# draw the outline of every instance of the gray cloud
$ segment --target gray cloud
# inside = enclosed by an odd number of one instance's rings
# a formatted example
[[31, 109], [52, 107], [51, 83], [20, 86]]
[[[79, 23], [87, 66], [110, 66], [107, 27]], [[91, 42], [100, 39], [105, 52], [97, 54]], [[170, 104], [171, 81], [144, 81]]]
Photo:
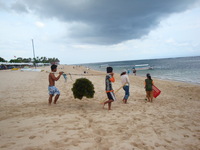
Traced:
[[11, 9], [17, 11], [15, 12], [22, 13], [23, 12], [24, 13], [28, 13], [28, 11], [26, 7], [23, 3], [19, 2], [12, 4]]
[[158, 25], [163, 18], [167, 17], [171, 14], [183, 11], [189, 8], [192, 4], [199, 0], [168, 0], [164, 1], [160, 0], [83, 0], [29, 0], [21, 0], [12, 5], [12, 9], [23, 12], [27, 12], [28, 9], [41, 17], [52, 18], [56, 18], [64, 22], [72, 23], [74, 24], [68, 32], [70, 33], [70, 38], [74, 39], [79, 42], [85, 43], [96, 44], [104, 44], [102, 45], [114, 44], [133, 39], [138, 39], [147, 34]]
[[6, 11], [8, 9], [6, 5], [0, 0], [0, 11], [3, 11], [1, 10]]

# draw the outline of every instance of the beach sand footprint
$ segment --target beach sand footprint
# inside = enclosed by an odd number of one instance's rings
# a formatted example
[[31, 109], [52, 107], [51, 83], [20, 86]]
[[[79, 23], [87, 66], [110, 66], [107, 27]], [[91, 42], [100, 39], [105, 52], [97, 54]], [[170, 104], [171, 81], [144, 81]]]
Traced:
[[7, 148], [17, 143], [13, 142], [10, 142], [8, 143], [7, 143], [1, 146], [0, 148]]
[[101, 136], [105, 136], [106, 135], [106, 131], [102, 129], [94, 129], [94, 133]]
[[37, 137], [35, 136], [30, 136], [29, 139], [33, 139]]

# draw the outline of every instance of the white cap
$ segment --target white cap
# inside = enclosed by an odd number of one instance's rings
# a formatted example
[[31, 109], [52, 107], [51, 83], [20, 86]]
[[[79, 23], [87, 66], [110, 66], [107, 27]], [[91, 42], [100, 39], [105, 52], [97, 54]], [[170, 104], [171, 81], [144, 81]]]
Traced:
[[128, 71], [125, 69], [121, 71], [123, 72], [121, 73], [126, 72]]

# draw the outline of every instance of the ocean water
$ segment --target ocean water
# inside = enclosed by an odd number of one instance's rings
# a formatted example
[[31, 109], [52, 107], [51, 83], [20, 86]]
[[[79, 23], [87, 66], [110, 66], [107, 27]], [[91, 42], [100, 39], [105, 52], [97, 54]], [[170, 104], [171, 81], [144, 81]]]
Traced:
[[122, 70], [126, 69], [126, 70], [130, 69], [130, 75], [133, 75], [132, 70], [132, 69], [134, 65], [145, 64], [149, 64], [154, 69], [150, 70], [137, 70], [137, 76], [146, 76], [147, 72], [151, 74], [152, 78], [157, 78], [167, 80], [186, 82], [194, 84], [200, 84], [200, 56], [195, 56], [197, 57], [183, 57], [175, 58], [155, 59], [138, 60], [126, 61], [122, 61], [108, 62], [96, 63], [84, 64], [84, 65], [96, 70], [102, 71], [106, 72], [106, 67], [102, 68], [99, 66], [103, 65], [107, 65], [113, 67], [115, 73], [121, 73]]

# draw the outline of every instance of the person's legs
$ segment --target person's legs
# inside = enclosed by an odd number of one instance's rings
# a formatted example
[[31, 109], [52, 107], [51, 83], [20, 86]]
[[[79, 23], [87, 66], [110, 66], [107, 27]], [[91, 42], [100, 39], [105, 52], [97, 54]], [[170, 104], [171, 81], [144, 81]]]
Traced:
[[146, 91], [146, 93], [147, 101], [150, 102], [150, 91]]
[[108, 105], [108, 110], [111, 110], [111, 103], [113, 102], [109, 102]]
[[124, 99], [124, 103], [127, 103], [128, 98], [130, 94], [129, 93], [129, 86], [124, 86], [125, 94]]
[[113, 102], [113, 100], [109, 100], [105, 102], [104, 103], [105, 106], [107, 103]]
[[50, 94], [49, 97], [49, 105], [51, 105], [52, 101], [53, 95]]
[[55, 86], [54, 91], [54, 92], [56, 95], [54, 99], [54, 103], [55, 105], [60, 95], [60, 92]]
[[[103, 105], [106, 105], [108, 102], [108, 110], [111, 110], [111, 103], [115, 100], [116, 100], [115, 96], [113, 92], [108, 92], [107, 95], [109, 100], [103, 103]], [[103, 107], [104, 109], [104, 106]]]
[[153, 91], [150, 91], [150, 102], [153, 102]]
[[53, 87], [52, 86], [48, 86], [49, 96], [49, 100], [48, 98], [49, 104], [50, 106], [52, 102], [52, 99], [54, 95]]
[[124, 103], [127, 104], [127, 99], [126, 100], [125, 98]]
[[54, 99], [54, 103], [55, 105], [60, 95], [58, 94], [57, 94]]
[[109, 100], [103, 103], [103, 109], [105, 105], [108, 104], [108, 108], [110, 111], [111, 107], [111, 102], [112, 104], [113, 100]]
[[125, 102], [126, 90], [124, 85], [123, 87], [124, 92], [125, 90], [125, 96], [124, 96], [122, 101], [123, 101], [124, 104]]

